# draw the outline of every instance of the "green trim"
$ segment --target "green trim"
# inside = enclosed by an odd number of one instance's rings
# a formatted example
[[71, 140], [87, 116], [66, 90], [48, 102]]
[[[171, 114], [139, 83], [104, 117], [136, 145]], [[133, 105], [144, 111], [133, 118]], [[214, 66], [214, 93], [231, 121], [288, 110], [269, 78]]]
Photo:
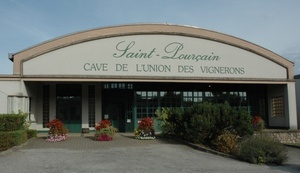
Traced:
[[37, 133], [48, 133], [49, 130], [37, 130]]
[[133, 95], [134, 98], [133, 103], [134, 101], [133, 106], [133, 119], [132, 117], [133, 121], [132, 119], [133, 123], [133, 129], [136, 129], [138, 125], [137, 120], [137, 105], [136, 101], [137, 102], [136, 93], [135, 89], [133, 93], [134, 97]]

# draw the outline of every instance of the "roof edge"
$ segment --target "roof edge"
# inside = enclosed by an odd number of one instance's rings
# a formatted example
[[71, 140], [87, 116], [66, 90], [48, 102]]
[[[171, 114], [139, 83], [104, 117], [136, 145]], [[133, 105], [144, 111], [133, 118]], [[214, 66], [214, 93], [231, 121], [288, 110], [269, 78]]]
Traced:
[[[293, 69], [294, 63], [291, 61], [265, 48], [240, 38], [236, 37], [226, 34], [193, 26], [170, 24], [128, 24], [124, 25], [111, 26], [86, 30], [75, 32], [51, 39], [40, 43], [15, 53], [10, 55], [10, 59], [14, 62], [14, 74], [20, 74], [20, 68], [18, 71], [16, 66], [20, 65], [21, 61], [30, 58], [61, 48], [75, 44], [93, 40], [97, 39], [113, 37], [120, 36], [132, 35], [145, 34], [155, 34], [178, 35], [186, 36], [205, 39], [214, 41], [240, 48], [257, 54], [266, 58], [288, 69], [288, 78], [294, 78]], [[17, 62], [15, 62], [15, 58], [17, 58]]]

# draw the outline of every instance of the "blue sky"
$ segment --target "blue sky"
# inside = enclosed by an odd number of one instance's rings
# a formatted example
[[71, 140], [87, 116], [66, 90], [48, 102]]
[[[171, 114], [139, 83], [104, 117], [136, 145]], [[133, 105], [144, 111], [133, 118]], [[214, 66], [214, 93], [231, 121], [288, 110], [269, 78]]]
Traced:
[[164, 23], [194, 26], [227, 34], [249, 41], [268, 49], [278, 54], [295, 63], [294, 74], [300, 74], [300, 0], [105, 0], [7, 0], [0, 0], [0, 74], [12, 74], [12, 63], [8, 58], [8, 53], [14, 53], [48, 40], [70, 33], [96, 28], [109, 26], [140, 23]]

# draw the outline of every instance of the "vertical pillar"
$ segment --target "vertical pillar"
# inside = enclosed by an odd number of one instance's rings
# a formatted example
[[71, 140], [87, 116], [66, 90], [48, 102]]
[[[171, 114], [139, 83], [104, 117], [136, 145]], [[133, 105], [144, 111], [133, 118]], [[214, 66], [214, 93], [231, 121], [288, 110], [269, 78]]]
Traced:
[[100, 83], [96, 85], [95, 88], [96, 91], [95, 92], [96, 97], [95, 100], [96, 104], [95, 113], [95, 123], [99, 123], [97, 122], [101, 121], [102, 117], [102, 92], [101, 83]]
[[81, 114], [82, 118], [81, 116], [82, 120], [82, 128], [89, 128], [88, 115], [88, 84], [84, 84], [86, 83], [82, 84], [82, 116]]
[[57, 98], [56, 93], [56, 84], [51, 84], [49, 85], [50, 89], [50, 92], [49, 97], [50, 95], [49, 111], [49, 121], [50, 121], [56, 118], [56, 96]]
[[294, 130], [298, 128], [297, 125], [297, 117], [296, 100], [296, 95], [295, 86], [295, 82], [289, 82], [287, 85], [286, 91], [287, 101], [287, 109], [289, 117], [288, 119], [289, 123], [289, 129]]

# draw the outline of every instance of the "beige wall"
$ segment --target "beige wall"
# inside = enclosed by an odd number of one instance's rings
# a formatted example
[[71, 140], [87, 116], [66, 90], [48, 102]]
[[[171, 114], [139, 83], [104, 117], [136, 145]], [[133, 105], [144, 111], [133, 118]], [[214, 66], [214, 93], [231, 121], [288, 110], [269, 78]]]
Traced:
[[26, 91], [25, 90], [24, 86], [21, 81], [17, 80], [3, 79], [1, 80], [0, 78], [0, 102], [1, 104], [0, 109], [0, 113], [4, 114], [9, 113], [13, 113], [11, 112], [17, 113], [20, 109], [20, 111], [27, 112], [28, 110], [26, 105], [28, 104], [28, 100]]

